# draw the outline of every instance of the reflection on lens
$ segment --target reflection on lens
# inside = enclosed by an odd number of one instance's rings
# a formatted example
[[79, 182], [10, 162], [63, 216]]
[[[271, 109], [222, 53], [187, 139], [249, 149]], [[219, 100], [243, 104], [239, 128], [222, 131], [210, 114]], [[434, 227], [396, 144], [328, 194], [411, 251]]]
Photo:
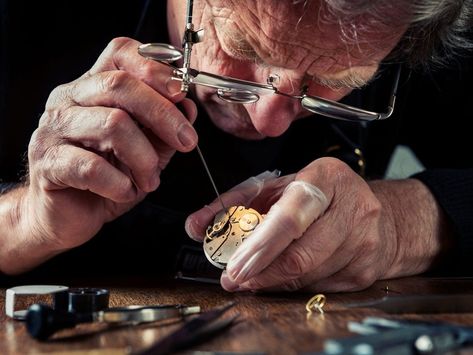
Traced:
[[161, 43], [149, 43], [147, 44], [143, 44], [138, 47], [139, 54], [146, 58], [158, 61], [172, 62], [181, 59], [182, 55], [181, 50], [173, 46], [167, 44]]
[[217, 92], [217, 96], [221, 99], [228, 102], [235, 103], [240, 103], [244, 104], [253, 103], [259, 100], [259, 96], [249, 91], [226, 90], [222, 89], [218, 89]]
[[304, 95], [301, 101], [302, 107], [311, 112], [332, 118], [350, 121], [372, 121], [380, 118], [380, 114], [364, 110], [337, 102], [317, 97], [317, 98]]

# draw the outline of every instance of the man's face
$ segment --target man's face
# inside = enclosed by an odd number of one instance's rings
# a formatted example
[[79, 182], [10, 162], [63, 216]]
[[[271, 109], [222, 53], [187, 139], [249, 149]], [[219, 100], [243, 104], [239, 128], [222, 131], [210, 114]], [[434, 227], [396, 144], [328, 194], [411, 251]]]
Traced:
[[[204, 41], [193, 46], [191, 67], [203, 71], [266, 84], [268, 76], [275, 73], [280, 78], [277, 87], [281, 92], [297, 95], [303, 86], [308, 86], [308, 94], [332, 100], [338, 100], [349, 93], [353, 87], [362, 85], [370, 80], [376, 72], [380, 62], [394, 47], [405, 30], [403, 27], [393, 28], [380, 27], [373, 29], [369, 17], [360, 16], [348, 23], [325, 16], [319, 0], [296, 4], [291, 0], [194, 0], [194, 27], [205, 30]], [[197, 95], [213, 122], [223, 130], [243, 138], [254, 139], [282, 134], [295, 119], [310, 115], [297, 100], [278, 95], [263, 96], [256, 103], [243, 105], [224, 102], [212, 90], [197, 88]], [[180, 46], [185, 24], [186, 0], [168, 1], [168, 20], [171, 38], [174, 45]], [[356, 30], [356, 38], [347, 38], [347, 32]]]

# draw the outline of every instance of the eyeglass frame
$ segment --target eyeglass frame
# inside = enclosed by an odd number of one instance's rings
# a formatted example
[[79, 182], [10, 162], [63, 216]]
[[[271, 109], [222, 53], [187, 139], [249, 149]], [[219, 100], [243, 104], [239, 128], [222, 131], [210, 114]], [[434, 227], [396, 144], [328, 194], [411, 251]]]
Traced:
[[383, 113], [374, 112], [320, 97], [307, 95], [304, 91], [299, 95], [293, 95], [282, 92], [274, 85], [275, 77], [270, 76], [265, 84], [224, 76], [222, 76], [190, 68], [178, 68], [169, 63], [179, 60], [183, 57], [182, 50], [169, 44], [161, 43], [149, 43], [138, 46], [138, 53], [144, 57], [165, 64], [173, 69], [173, 80], [183, 81], [184, 75], [188, 85], [198, 85], [215, 89], [218, 97], [223, 100], [232, 103], [247, 104], [257, 102], [262, 95], [275, 94], [299, 100], [302, 107], [310, 112], [339, 120], [358, 122], [376, 121], [388, 119], [393, 114], [396, 100], [397, 91], [399, 84], [402, 65], [398, 64], [396, 69], [394, 82], [392, 88], [387, 110]]

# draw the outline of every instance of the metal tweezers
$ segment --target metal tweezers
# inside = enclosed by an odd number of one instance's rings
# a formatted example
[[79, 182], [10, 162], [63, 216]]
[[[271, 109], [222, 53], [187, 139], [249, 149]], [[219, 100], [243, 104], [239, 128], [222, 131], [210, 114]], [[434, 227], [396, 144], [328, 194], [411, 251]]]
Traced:
[[326, 340], [323, 354], [351, 354], [366, 355], [370, 354], [383, 355], [393, 354], [400, 355], [429, 354], [440, 354], [473, 344], [473, 327], [469, 327], [440, 322], [428, 322], [408, 320], [395, 320], [377, 317], [367, 317], [361, 323], [353, 322], [348, 323], [348, 330], [360, 334], [352, 337]]
[[224, 330], [233, 324], [239, 315], [238, 313], [230, 317], [217, 321], [217, 319], [234, 306], [236, 303], [232, 302], [203, 313], [188, 321], [182, 326], [157, 342], [150, 347], [134, 355], [158, 355], [167, 354], [184, 349], [201, 342]]
[[138, 324], [152, 322], [174, 318], [179, 318], [200, 312], [200, 306], [168, 305], [130, 306], [109, 308], [96, 312], [83, 313], [65, 312], [56, 310], [47, 305], [41, 304], [34, 304], [29, 307], [26, 317], [26, 326], [27, 330], [31, 336], [39, 340], [45, 340], [59, 330], [73, 327], [81, 323], [100, 322], [112, 325]]

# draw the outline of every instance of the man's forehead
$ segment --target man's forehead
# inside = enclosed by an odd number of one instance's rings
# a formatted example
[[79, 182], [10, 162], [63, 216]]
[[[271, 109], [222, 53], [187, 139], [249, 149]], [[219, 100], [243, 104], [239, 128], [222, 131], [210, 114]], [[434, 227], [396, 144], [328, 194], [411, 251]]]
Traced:
[[340, 70], [346, 67], [348, 63], [347, 48], [346, 43], [341, 39], [339, 26], [335, 24], [325, 24], [321, 25], [317, 18], [319, 7], [317, 1], [310, 1], [307, 6], [301, 3], [296, 4], [290, 0], [272, 0], [248, 1], [244, 0], [236, 2], [221, 0], [206, 0], [211, 6], [211, 21], [215, 27], [218, 38], [224, 50], [234, 58], [251, 61], [261, 64], [292, 69], [299, 69], [305, 71], [309, 74], [313, 71], [321, 71], [333, 66], [343, 60], [347, 62], [340, 63]]
[[272, 31], [287, 30], [291, 33], [298, 32], [302, 29], [317, 29], [317, 15], [320, 9], [320, 2], [316, 0], [306, 2], [302, 2], [290, 0], [243, 0], [239, 1], [217, 0], [205, 0], [211, 7], [213, 16], [233, 20], [239, 19], [244, 21], [246, 25], [260, 26]]
[[[312, 0], [295, 2], [294, 0], [241, 0], [237, 1], [223, 0], [205, 0], [210, 22], [215, 29], [220, 46], [226, 54], [233, 58], [258, 64], [260, 68], [271, 67], [291, 70], [294, 77], [306, 76], [325, 86], [337, 88], [362, 86], [372, 78], [380, 63], [396, 44], [403, 33], [403, 28], [390, 28], [387, 34], [385, 28], [379, 28], [366, 36], [357, 36], [355, 43], [347, 40], [342, 23], [325, 15], [326, 7], [321, 0]], [[349, 25], [355, 28], [358, 24], [354, 17]], [[367, 23], [360, 23], [360, 27], [367, 28]]]
[[[379, 62], [395, 45], [403, 32], [403, 28], [375, 28], [368, 33], [356, 31], [358, 27], [365, 29], [372, 25], [367, 17], [352, 18], [350, 23], [343, 23], [325, 15], [326, 7], [320, 0], [305, 1], [283, 0], [241, 0], [237, 1], [223, 0], [205, 0], [207, 5], [210, 5], [211, 20], [214, 24], [222, 47], [231, 53], [240, 53], [272, 66], [277, 66], [293, 69], [302, 69], [311, 74], [333, 67], [330, 71], [337, 71], [352, 66], [369, 66]], [[353, 30], [355, 34], [354, 42], [347, 39], [347, 30]]]

